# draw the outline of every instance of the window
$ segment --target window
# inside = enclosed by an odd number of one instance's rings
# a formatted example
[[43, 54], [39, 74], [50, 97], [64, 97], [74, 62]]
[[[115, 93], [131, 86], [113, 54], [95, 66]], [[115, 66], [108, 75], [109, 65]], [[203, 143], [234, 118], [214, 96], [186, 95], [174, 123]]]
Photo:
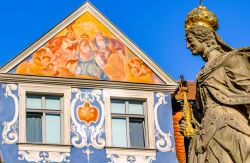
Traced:
[[145, 140], [145, 118], [144, 103], [143, 101], [133, 100], [111, 100], [111, 113], [112, 121], [111, 119], [112, 127], [112, 146], [119, 147], [129, 147], [140, 148], [144, 148], [146, 143]]
[[[19, 139], [18, 150], [30, 150], [51, 151], [70, 152], [70, 111], [71, 89], [70, 87], [54, 85], [30, 84], [19, 84], [19, 99], [20, 103], [19, 114]], [[60, 148], [57, 147], [60, 146]]]
[[26, 97], [26, 142], [36, 142], [43, 143], [60, 144], [61, 142], [61, 120], [63, 116], [62, 107], [62, 103], [63, 97], [60, 96], [42, 95], [27, 94]]
[[155, 149], [154, 123], [154, 114], [153, 107], [154, 103], [153, 92], [141, 91], [123, 90], [111, 89], [103, 90], [103, 95], [105, 104], [106, 116], [105, 115], [106, 121], [105, 125], [106, 129], [106, 144], [109, 149], [114, 147], [125, 148], [135, 148], [151, 149]]

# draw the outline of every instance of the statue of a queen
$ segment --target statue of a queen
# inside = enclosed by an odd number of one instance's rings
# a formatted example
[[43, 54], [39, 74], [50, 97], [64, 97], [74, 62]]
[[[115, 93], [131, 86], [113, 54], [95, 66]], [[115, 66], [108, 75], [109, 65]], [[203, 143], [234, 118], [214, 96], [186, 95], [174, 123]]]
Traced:
[[191, 50], [194, 55], [200, 55], [206, 63], [197, 76], [196, 87], [197, 85], [196, 101], [198, 105], [196, 109], [199, 109], [203, 114], [197, 131], [192, 138], [190, 145], [188, 163], [245, 163], [250, 162], [250, 122], [249, 118], [250, 108], [250, 66], [249, 62], [250, 54], [250, 47], [234, 49], [223, 42], [216, 32], [218, 25], [218, 20], [215, 14], [210, 11], [204, 6], [200, 5], [189, 13], [186, 18], [185, 25], [187, 47]]

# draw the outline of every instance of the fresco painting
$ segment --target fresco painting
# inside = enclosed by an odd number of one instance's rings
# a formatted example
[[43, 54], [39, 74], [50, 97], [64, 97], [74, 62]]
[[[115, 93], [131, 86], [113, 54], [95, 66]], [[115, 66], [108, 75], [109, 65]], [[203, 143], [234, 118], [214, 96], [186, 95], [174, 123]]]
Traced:
[[163, 84], [162, 80], [144, 63], [129, 49], [119, 40], [100, 22], [92, 15], [88, 12], [85, 13], [41, 47], [28, 58], [15, 68], [14, 73], [21, 74], [45, 76], [64, 77], [79, 78], [101, 80], [120, 81], [142, 83], [159, 84]]

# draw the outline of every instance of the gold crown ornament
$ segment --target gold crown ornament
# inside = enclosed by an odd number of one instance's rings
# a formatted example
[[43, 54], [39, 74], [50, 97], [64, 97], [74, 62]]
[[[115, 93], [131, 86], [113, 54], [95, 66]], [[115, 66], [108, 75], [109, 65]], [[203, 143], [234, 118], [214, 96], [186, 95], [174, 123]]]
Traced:
[[213, 29], [215, 32], [218, 28], [218, 19], [216, 15], [205, 7], [205, 6], [200, 5], [200, 6], [194, 9], [190, 12], [189, 13], [186, 18], [185, 23], [185, 29], [187, 30], [191, 27], [197, 25], [199, 25], [207, 27]]

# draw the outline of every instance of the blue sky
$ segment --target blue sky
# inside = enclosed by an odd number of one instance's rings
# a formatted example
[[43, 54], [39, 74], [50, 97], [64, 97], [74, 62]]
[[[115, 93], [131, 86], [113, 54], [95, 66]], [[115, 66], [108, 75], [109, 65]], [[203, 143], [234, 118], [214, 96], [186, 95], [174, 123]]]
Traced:
[[[180, 74], [184, 74], [187, 80], [195, 80], [195, 76], [204, 63], [199, 56], [192, 56], [191, 52], [187, 49], [185, 44], [184, 21], [186, 16], [189, 11], [198, 6], [199, 0], [159, 0], [155, 1], [149, 0], [89, 0], [92, 4], [149, 56], [164, 70], [174, 79], [178, 80]], [[31, 1], [10, 0], [6, 1], [2, 1], [0, 7], [1, 32], [0, 43], [0, 66], [2, 66], [43, 35], [83, 4], [85, 0], [39, 0]], [[250, 2], [246, 0], [204, 0], [203, 4], [217, 15], [219, 19], [219, 28], [218, 32], [225, 42], [233, 47], [237, 48], [245, 46], [250, 46], [250, 15], [249, 8]]]

